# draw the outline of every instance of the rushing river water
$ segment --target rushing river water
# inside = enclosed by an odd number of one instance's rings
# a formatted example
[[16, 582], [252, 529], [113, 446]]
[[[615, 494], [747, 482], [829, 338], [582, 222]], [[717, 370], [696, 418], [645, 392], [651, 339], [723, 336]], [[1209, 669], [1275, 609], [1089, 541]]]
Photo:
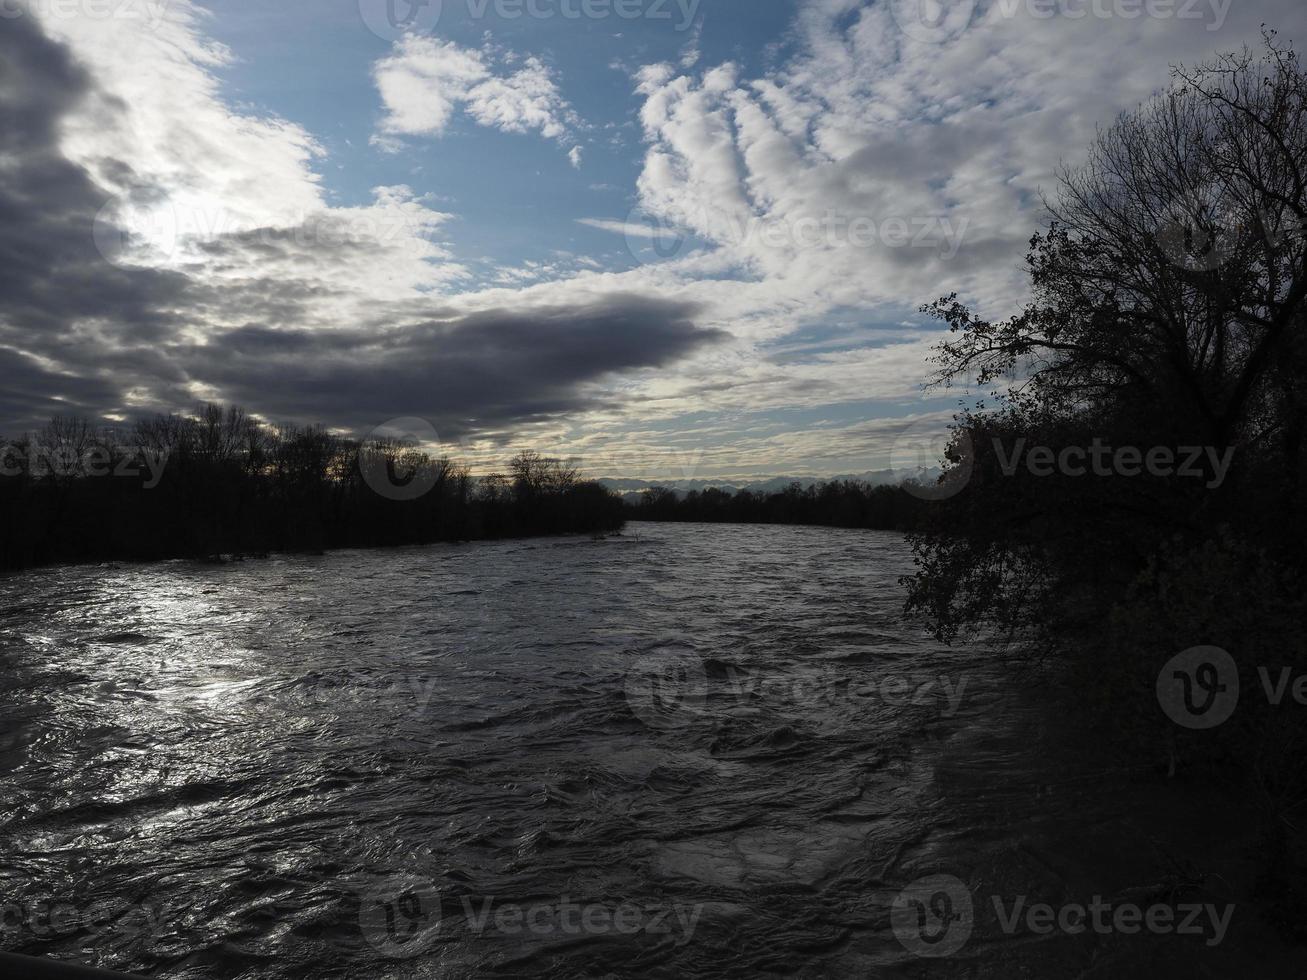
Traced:
[[[900, 887], [948, 856], [947, 838], [980, 833], [991, 850], [1021, 800], [1043, 792], [1028, 779], [1001, 785], [1016, 750], [993, 733], [1001, 687], [975, 652], [942, 647], [902, 620], [899, 576], [912, 569], [907, 546], [897, 534], [799, 528], [635, 524], [610, 540], [553, 539], [272, 558], [244, 563], [60, 568], [1, 578], [0, 895], [5, 903], [1, 948], [171, 977], [412, 976], [919, 976], [924, 963], [896, 938], [889, 913]], [[953, 799], [984, 798], [995, 827], [959, 829]], [[948, 764], [942, 745], [965, 734], [971, 767]]]

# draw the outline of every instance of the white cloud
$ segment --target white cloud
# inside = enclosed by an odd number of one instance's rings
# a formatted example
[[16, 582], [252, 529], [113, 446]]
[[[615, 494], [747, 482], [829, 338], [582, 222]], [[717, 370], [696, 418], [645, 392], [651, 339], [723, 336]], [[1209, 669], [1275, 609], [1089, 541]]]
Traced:
[[683, 69], [693, 68], [699, 61], [702, 56], [700, 48], [703, 26], [703, 20], [695, 21], [688, 42], [683, 46], [680, 56], [679, 63]]
[[[234, 110], [221, 99], [215, 71], [233, 61], [229, 50], [205, 38], [200, 29], [205, 15], [191, 3], [178, 0], [166, 7], [166, 17], [155, 22], [131, 17], [62, 16], [54, 5], [38, 4], [32, 9], [51, 12], [41, 20], [47, 33], [69, 44], [96, 81], [96, 93], [65, 124], [62, 148], [69, 158], [84, 166], [110, 191], [162, 186], [171, 204], [189, 213], [225, 211], [234, 224], [247, 227], [293, 219], [321, 206], [321, 189], [312, 165], [324, 155], [320, 144], [302, 127], [274, 116], [258, 116]], [[129, 162], [130, 174], [112, 165], [117, 161]]]
[[[115, 19], [50, 19], [46, 29], [66, 39], [95, 79], [97, 96], [66, 118], [60, 149], [113, 196], [150, 191], [121, 213], [146, 230], [166, 211], [178, 219], [181, 247], [156, 261], [213, 288], [204, 305], [186, 309], [181, 331], [201, 339], [264, 308], [272, 325], [323, 332], [382, 323], [401, 331], [440, 312], [564, 307], [623, 292], [694, 304], [699, 325], [730, 330], [735, 340], [700, 349], [671, 368], [630, 371], [606, 382], [604, 407], [543, 420], [530, 432], [561, 452], [612, 444], [654, 450], [669, 430], [712, 443], [719, 468], [787, 467], [818, 459], [829, 472], [855, 468], [845, 456], [884, 444], [884, 426], [819, 424], [780, 433], [753, 431], [762, 412], [874, 399], [914, 409], [933, 334], [903, 328], [904, 310], [954, 289], [989, 312], [1009, 313], [1024, 297], [1021, 255], [1040, 219], [1038, 191], [1051, 188], [1058, 160], [1074, 161], [1100, 125], [1165, 84], [1167, 65], [1255, 41], [1261, 20], [1287, 28], [1304, 22], [1300, 0], [1269, 0], [1232, 9], [1220, 32], [1202, 22], [982, 15], [961, 35], [933, 45], [902, 35], [883, 1], [811, 0], [802, 5], [791, 59], [751, 76], [736, 66], [650, 65], [634, 75], [645, 152], [636, 189], [641, 207], [669, 227], [693, 232], [694, 250], [622, 273], [592, 269], [593, 260], [558, 261], [496, 271], [497, 287], [466, 292], [469, 272], [449, 244], [457, 223], [418, 188], [384, 187], [356, 208], [330, 206], [321, 187], [322, 146], [301, 125], [230, 105], [215, 74], [233, 55], [204, 37], [197, 7], [175, 0], [166, 21], [151, 32]], [[373, 67], [385, 111], [376, 136], [385, 143], [441, 135], [461, 112], [480, 125], [561, 140], [580, 125], [541, 61], [410, 36]], [[890, 324], [836, 350], [791, 343], [796, 330], [838, 314], [846, 319]], [[620, 215], [576, 219], [583, 225], [627, 236], [628, 248], [662, 235], [660, 228], [619, 220]], [[871, 219], [877, 233], [861, 245], [823, 225], [826, 217]], [[906, 244], [885, 232], [887, 218], [909, 221]], [[964, 230], [960, 248], [949, 252], [945, 229]], [[623, 253], [608, 268], [631, 265]]]
[[[918, 328], [918, 341], [888, 347], [874, 344], [782, 366], [772, 362], [768, 343], [840, 311], [858, 311], [866, 321], [901, 322], [904, 311], [954, 290], [987, 314], [1004, 315], [1019, 310], [1028, 289], [1022, 262], [1028, 238], [1043, 222], [1040, 193], [1054, 191], [1059, 162], [1075, 163], [1101, 126], [1167, 84], [1170, 64], [1205, 60], [1215, 52], [1256, 43], [1263, 20], [1290, 33], [1305, 20], [1298, 0], [1272, 0], [1188, 18], [1031, 16], [1025, 4], [981, 5], [969, 29], [938, 44], [904, 35], [884, 2], [810, 0], [800, 9], [796, 54], [777, 68], [750, 79], [730, 64], [690, 71], [672, 64], [647, 65], [633, 73], [647, 149], [637, 187], [640, 206], [664, 228], [693, 231], [696, 249], [606, 280], [696, 299], [710, 311], [704, 323], [730, 328], [738, 343], [701, 352], [671, 375], [642, 379], [633, 413], [605, 420], [627, 436], [645, 419], [684, 419], [697, 412], [739, 413], [869, 399], [917, 399], [936, 332]], [[660, 236], [657, 228], [611, 218], [579, 218], [582, 224], [627, 236], [628, 244]], [[851, 243], [847, 222], [867, 218], [877, 230], [868, 242]], [[786, 438], [813, 448], [833, 434], [815, 431]]]
[[409, 35], [396, 42], [392, 54], [374, 64], [373, 75], [386, 112], [374, 142], [386, 149], [398, 148], [397, 137], [412, 136], [440, 137], [460, 108], [480, 125], [517, 133], [537, 131], [546, 138], [556, 139], [565, 136], [577, 117], [560, 93], [550, 69], [536, 57], [527, 57], [522, 68], [510, 73], [496, 73], [492, 51], [471, 49], [430, 37]]
[[466, 101], [472, 89], [491, 75], [479, 51], [462, 49], [452, 42], [443, 43], [431, 37], [407, 36], [395, 44], [394, 52], [374, 66], [374, 79], [387, 113], [381, 124], [382, 132], [389, 135], [441, 135], [462, 102]]
[[[131, 234], [134, 247], [116, 258], [184, 270], [198, 280], [218, 284], [234, 302], [242, 289], [264, 288], [274, 280], [299, 297], [304, 318], [322, 327], [349, 326], [378, 302], [417, 299], [464, 279], [466, 271], [436, 239], [453, 217], [430, 206], [433, 199], [403, 186], [375, 188], [372, 201], [347, 208], [327, 203], [316, 168], [326, 156], [323, 147], [302, 127], [277, 117], [233, 108], [222, 96], [214, 71], [232, 60], [230, 51], [207, 40], [202, 31], [206, 15], [186, 0], [172, 0], [165, 18], [147, 24], [132, 18], [49, 16], [40, 21], [46, 33], [68, 45], [93, 79], [89, 96], [65, 118], [59, 147], [64, 155], [96, 179], [108, 201], [102, 216]], [[227, 322], [220, 304], [195, 316], [194, 330]]]
[[574, 146], [569, 152], [568, 157], [571, 164], [574, 169], [581, 169], [583, 158], [583, 149], [579, 146]]
[[589, 227], [618, 234], [642, 238], [653, 239], [658, 238], [658, 230], [651, 225], [643, 225], [638, 223], [596, 218], [577, 218], [576, 223]]
[[954, 289], [987, 312], [1002, 314], [1018, 308], [1026, 291], [1022, 261], [1028, 239], [1042, 221], [1040, 193], [1055, 191], [1057, 165], [1077, 160], [1099, 126], [1166, 84], [1169, 64], [1207, 59], [1214, 51], [1256, 42], [1261, 21], [1282, 25], [1304, 22], [1297, 0], [1272, 0], [1227, 12], [1209, 4], [1187, 17], [1031, 15], [1027, 3], [978, 4], [970, 26], [936, 44], [907, 35], [894, 18], [915, 5], [851, 0], [810, 0], [799, 9], [796, 55], [776, 69], [748, 79], [732, 62], [691, 72], [667, 63], [647, 65], [633, 74], [647, 149], [637, 187], [641, 206], [671, 227], [685, 228], [715, 247], [713, 256], [678, 256], [667, 271], [686, 283], [704, 275], [705, 265], [738, 269], [735, 300], [746, 294], [756, 303], [751, 328], [769, 336], [790, 326], [789, 304], [802, 301], [814, 319], [841, 306], [894, 314]]

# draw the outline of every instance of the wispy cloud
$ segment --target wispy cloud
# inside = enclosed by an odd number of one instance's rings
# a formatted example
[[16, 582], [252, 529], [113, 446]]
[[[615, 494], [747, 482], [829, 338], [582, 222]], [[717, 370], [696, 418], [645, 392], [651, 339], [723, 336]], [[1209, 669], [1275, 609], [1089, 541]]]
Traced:
[[[713, 65], [710, 21], [700, 44], [635, 70], [612, 103], [641, 145], [612, 142], [594, 159], [564, 89], [571, 64], [554, 49], [544, 58], [409, 36], [376, 61], [360, 58], [359, 85], [371, 67], [383, 112], [355, 124], [390, 146], [420, 150], [438, 138], [495, 139], [489, 130], [540, 135], [594, 176], [593, 190], [633, 195], [643, 217], [623, 220], [611, 203], [575, 202], [506, 230], [530, 241], [537, 254], [496, 254], [468, 231], [455, 191], [424, 161], [379, 160], [394, 176], [351, 188], [352, 207], [338, 205], [331, 135], [228, 97], [220, 71], [239, 57], [205, 34], [214, 21], [186, 0], [172, 0], [168, 17], [145, 26], [116, 18], [25, 16], [3, 22], [0, 83], [0, 211], [0, 366], [0, 431], [33, 425], [56, 410], [122, 417], [224, 397], [276, 418], [338, 422], [385, 412], [439, 415], [444, 426], [549, 435], [558, 453], [600, 444], [655, 446], [658, 431], [699, 431], [743, 469], [753, 456], [829, 461], [835, 472], [857, 469], [847, 407], [873, 401], [899, 414], [927, 410], [918, 388], [934, 333], [906, 313], [949, 290], [1003, 314], [1022, 302], [1021, 257], [1060, 159], [1074, 160], [1096, 127], [1165, 83], [1167, 66], [1256, 38], [1260, 22], [1303, 24], [1300, 0], [1233, 7], [1218, 34], [1201, 22], [980, 16], [964, 32], [930, 42], [903, 33], [884, 2], [800, 1], [784, 54]], [[579, 225], [618, 236], [607, 250], [578, 245]], [[581, 373], [554, 364], [552, 347], [571, 356], [595, 348]], [[432, 390], [433, 378], [461, 393], [463, 410]], [[247, 367], [252, 383], [223, 365], [223, 351]], [[872, 222], [869, 235], [850, 235], [850, 218]], [[585, 258], [550, 257], [554, 248], [589, 252]], [[621, 186], [621, 166], [639, 174], [633, 186]]]
[[576, 218], [576, 223], [600, 230], [622, 235], [642, 238], [653, 239], [658, 237], [658, 231], [651, 226], [643, 225], [638, 223], [598, 218]]

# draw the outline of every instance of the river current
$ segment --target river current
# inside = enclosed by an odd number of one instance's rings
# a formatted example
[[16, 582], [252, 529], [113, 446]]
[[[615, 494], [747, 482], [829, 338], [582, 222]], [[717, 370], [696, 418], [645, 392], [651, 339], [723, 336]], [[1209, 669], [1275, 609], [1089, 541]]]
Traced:
[[[925, 963], [892, 918], [906, 884], [962, 855], [1004, 851], [1044, 787], [1015, 761], [1029, 743], [1003, 734], [1010, 688], [980, 651], [940, 645], [903, 618], [900, 576], [913, 570], [909, 550], [899, 534], [808, 528], [631, 524], [622, 535], [274, 557], [260, 561], [55, 568], [0, 578], [0, 886], [3, 948], [167, 977], [759, 976], [920, 976]], [[972, 975], [965, 959], [931, 961], [939, 976]], [[990, 950], [1019, 948], [1020, 940], [994, 937]]]

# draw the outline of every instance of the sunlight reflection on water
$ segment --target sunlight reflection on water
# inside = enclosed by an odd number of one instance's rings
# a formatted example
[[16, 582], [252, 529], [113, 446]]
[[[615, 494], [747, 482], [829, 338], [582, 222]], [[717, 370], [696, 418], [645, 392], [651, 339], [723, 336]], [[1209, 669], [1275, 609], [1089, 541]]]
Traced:
[[[606, 541], [565, 539], [349, 552], [221, 565], [192, 563], [47, 570], [0, 579], [0, 652], [5, 666], [2, 831], [2, 894], [39, 925], [5, 923], [4, 947], [168, 975], [376, 975], [410, 923], [422, 950], [390, 961], [396, 970], [460, 976], [508, 963], [544, 976], [645, 968], [671, 976], [713, 972], [728, 947], [746, 971], [837, 933], [850, 908], [869, 908], [871, 873], [921, 830], [929, 775], [905, 765], [907, 744], [941, 716], [942, 702], [909, 683], [898, 698], [877, 686], [888, 670], [910, 679], [958, 669], [959, 659], [901, 622], [898, 577], [912, 566], [897, 534], [815, 529], [660, 525]], [[673, 726], [646, 724], [629, 699], [631, 669], [664, 649], [681, 650], [703, 666], [703, 700]], [[691, 934], [564, 930], [571, 901], [620, 910], [642, 924], [658, 908], [700, 910]], [[76, 928], [41, 930], [39, 907], [54, 900], [82, 910], [106, 901], [151, 909], [150, 928]], [[488, 903], [537, 915], [542, 931], [499, 929], [471, 913]], [[428, 883], [376, 904], [375, 889], [398, 874]], [[379, 945], [367, 922], [400, 930]]]

